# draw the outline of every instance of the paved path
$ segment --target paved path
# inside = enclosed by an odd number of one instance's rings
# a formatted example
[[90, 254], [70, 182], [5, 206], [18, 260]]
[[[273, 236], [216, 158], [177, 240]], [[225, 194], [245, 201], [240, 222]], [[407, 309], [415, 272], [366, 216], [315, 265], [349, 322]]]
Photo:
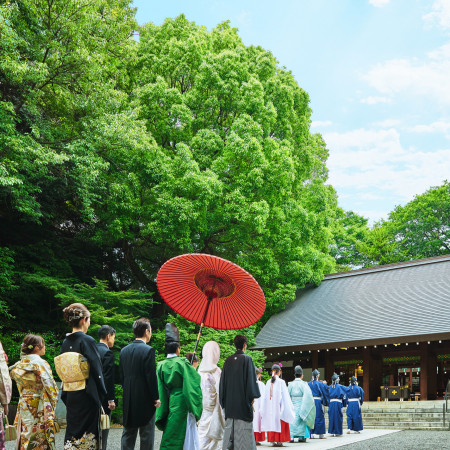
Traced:
[[[338, 438], [330, 436], [322, 440], [316, 439], [310, 440], [306, 443], [286, 443], [284, 447], [295, 449], [302, 448], [310, 450], [321, 450], [337, 448], [341, 450], [425, 450], [450, 450], [450, 431], [408, 431], [386, 430], [365, 430], [359, 434], [344, 435]], [[122, 428], [113, 428], [110, 432], [110, 436], [108, 440], [108, 450], [120, 450], [120, 440]], [[63, 439], [64, 435], [63, 432], [57, 435], [57, 441], [56, 450], [63, 450]], [[155, 450], [158, 450], [161, 438], [161, 433], [156, 430], [155, 446]], [[14, 450], [14, 443], [9, 441], [6, 445], [6, 450]], [[271, 444], [264, 443], [258, 448], [263, 449], [272, 448]], [[139, 450], [139, 438], [136, 447]]]

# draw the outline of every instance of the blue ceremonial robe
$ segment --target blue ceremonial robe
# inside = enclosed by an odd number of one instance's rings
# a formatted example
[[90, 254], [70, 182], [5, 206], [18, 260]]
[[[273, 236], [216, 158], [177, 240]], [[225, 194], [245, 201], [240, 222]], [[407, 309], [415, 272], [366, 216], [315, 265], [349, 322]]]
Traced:
[[328, 405], [329, 396], [328, 391], [328, 386], [321, 382], [316, 380], [313, 380], [308, 383], [309, 386], [313, 395], [316, 409], [316, 416], [315, 421], [314, 428], [311, 429], [311, 434], [317, 434], [321, 435], [326, 433], [325, 426], [324, 406]]
[[329, 387], [329, 394], [330, 402], [328, 411], [329, 421], [328, 434], [343, 435], [343, 415], [342, 411], [343, 405], [343, 401], [346, 395], [349, 391], [349, 387], [343, 386], [339, 384], [334, 384]]
[[347, 408], [347, 424], [349, 430], [357, 431], [361, 431], [363, 428], [361, 409], [364, 399], [364, 392], [362, 388], [356, 385], [351, 385], [347, 394], [348, 405]]

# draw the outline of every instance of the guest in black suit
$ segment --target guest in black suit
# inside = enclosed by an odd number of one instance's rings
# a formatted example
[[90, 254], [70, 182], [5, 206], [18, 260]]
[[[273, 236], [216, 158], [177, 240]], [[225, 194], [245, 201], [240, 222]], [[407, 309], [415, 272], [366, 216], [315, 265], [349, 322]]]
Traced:
[[[107, 392], [106, 398], [103, 401], [102, 406], [106, 414], [111, 415], [111, 411], [115, 410], [115, 394], [114, 371], [114, 353], [110, 350], [114, 345], [116, 331], [110, 325], [102, 325], [98, 331], [98, 334], [100, 342], [96, 344], [101, 359], [104, 381]], [[102, 450], [107, 450], [107, 442], [109, 430], [102, 430]]]
[[151, 327], [149, 319], [142, 318], [135, 321], [133, 325], [133, 331], [136, 339], [121, 350], [119, 366], [121, 379], [123, 387], [123, 431], [121, 445], [121, 450], [130, 450], [134, 449], [138, 431], [140, 435], [140, 450], [153, 450], [155, 427], [155, 409], [160, 406], [156, 373], [155, 350], [151, 346], [147, 345], [151, 337]]

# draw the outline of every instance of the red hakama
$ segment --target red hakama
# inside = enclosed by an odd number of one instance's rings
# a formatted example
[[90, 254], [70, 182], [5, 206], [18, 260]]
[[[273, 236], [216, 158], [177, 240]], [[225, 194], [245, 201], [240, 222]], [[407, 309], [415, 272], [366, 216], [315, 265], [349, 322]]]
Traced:
[[267, 432], [267, 442], [289, 442], [290, 440], [290, 430], [289, 425], [288, 423], [281, 420], [281, 433], [277, 432]]
[[257, 442], [261, 442], [265, 441], [266, 437], [265, 436], [265, 432], [254, 432], [255, 440]]

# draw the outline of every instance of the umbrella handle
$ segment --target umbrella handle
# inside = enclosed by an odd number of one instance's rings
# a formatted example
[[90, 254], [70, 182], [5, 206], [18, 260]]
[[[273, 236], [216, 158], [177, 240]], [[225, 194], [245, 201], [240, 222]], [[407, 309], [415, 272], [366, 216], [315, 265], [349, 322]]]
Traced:
[[207, 300], [208, 300], [206, 305], [204, 314], [202, 322], [200, 326], [200, 329], [198, 334], [197, 339], [192, 357], [190, 362], [192, 366], [195, 356], [198, 346], [205, 320], [211, 303], [213, 298], [212, 297], [208, 297]]

